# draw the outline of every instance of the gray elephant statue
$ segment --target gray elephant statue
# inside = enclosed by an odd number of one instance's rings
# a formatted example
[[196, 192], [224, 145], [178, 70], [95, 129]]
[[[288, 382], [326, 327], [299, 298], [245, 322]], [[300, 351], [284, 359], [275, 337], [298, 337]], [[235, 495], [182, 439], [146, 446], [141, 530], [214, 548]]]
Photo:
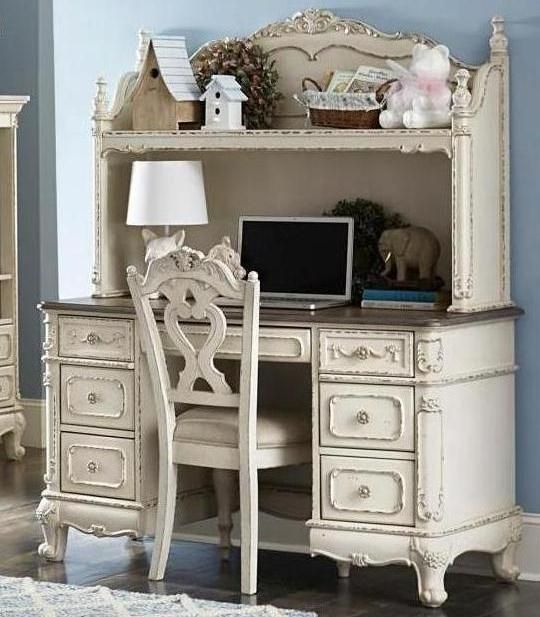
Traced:
[[424, 280], [435, 280], [437, 262], [440, 255], [440, 245], [435, 235], [429, 230], [423, 227], [410, 226], [396, 229], [388, 229], [381, 234], [378, 244], [379, 253], [386, 264], [382, 275], [386, 277], [390, 276], [394, 267], [396, 271], [396, 281], [401, 282], [411, 280], [410, 271], [414, 270], [417, 278]]

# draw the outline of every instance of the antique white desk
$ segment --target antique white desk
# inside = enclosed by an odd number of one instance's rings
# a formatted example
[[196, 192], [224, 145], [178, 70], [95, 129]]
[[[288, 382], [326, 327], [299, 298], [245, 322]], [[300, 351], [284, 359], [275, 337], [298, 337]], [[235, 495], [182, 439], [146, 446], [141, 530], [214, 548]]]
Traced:
[[[522, 311], [512, 308], [466, 314], [382, 311], [345, 307], [314, 312], [261, 310], [260, 353], [262, 361], [303, 363], [311, 369], [313, 436], [312, 515], [308, 522], [311, 554], [328, 556], [337, 562], [340, 575], [347, 576], [350, 565], [360, 566], [399, 563], [413, 566], [418, 574], [420, 599], [429, 606], [440, 605], [446, 598], [443, 580], [446, 569], [459, 554], [473, 549], [493, 553], [494, 573], [507, 580], [517, 577], [512, 554], [520, 536], [521, 516], [514, 500], [514, 320]], [[45, 538], [39, 554], [54, 561], [63, 559], [69, 526], [97, 536], [140, 535], [153, 534], [157, 484], [157, 437], [150, 382], [139, 346], [138, 329], [130, 298], [77, 299], [45, 303], [45, 379], [48, 429], [46, 486], [38, 512]], [[211, 484], [204, 473], [186, 469], [179, 495], [179, 515], [183, 522], [211, 516], [215, 513]], [[241, 351], [233, 324], [220, 354], [235, 359]], [[187, 325], [195, 344], [202, 326]]]

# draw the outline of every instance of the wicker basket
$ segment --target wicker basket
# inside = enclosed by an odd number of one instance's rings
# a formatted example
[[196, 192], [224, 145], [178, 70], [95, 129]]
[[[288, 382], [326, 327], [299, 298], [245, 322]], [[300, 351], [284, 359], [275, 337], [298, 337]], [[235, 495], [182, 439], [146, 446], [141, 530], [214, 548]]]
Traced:
[[[298, 99], [303, 104], [307, 107], [311, 124], [315, 126], [332, 128], [355, 129], [373, 129], [380, 128], [379, 121], [379, 114], [385, 103], [385, 95], [394, 80], [383, 83], [376, 91], [376, 99], [378, 103], [378, 107], [369, 109], [353, 109], [323, 108], [315, 107]], [[304, 78], [302, 82], [302, 89], [304, 93], [308, 90], [307, 85], [312, 83], [322, 94], [322, 89], [316, 81], [310, 78]], [[344, 95], [332, 94], [334, 98], [350, 97], [349, 101], [357, 95], [351, 94], [342, 94]]]

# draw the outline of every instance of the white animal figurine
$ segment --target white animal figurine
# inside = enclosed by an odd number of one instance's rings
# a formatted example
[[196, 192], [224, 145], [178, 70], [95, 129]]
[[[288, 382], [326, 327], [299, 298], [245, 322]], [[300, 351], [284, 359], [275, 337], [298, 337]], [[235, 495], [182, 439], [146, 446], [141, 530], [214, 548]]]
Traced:
[[162, 257], [172, 252], [180, 249], [183, 245], [185, 238], [185, 230], [180, 230], [170, 236], [159, 236], [151, 230], [144, 228], [141, 233], [146, 247], [145, 262], [149, 263], [155, 259]]
[[240, 255], [232, 248], [230, 238], [227, 236], [222, 236], [221, 243], [212, 247], [208, 253], [208, 258], [219, 260], [229, 266], [236, 279], [243, 279], [246, 275], [246, 270], [241, 266], [240, 259]]
[[401, 282], [411, 280], [411, 270], [415, 270], [419, 279], [432, 280], [436, 277], [436, 268], [440, 253], [440, 245], [435, 235], [429, 230], [423, 227], [410, 226], [405, 228], [387, 229], [382, 233], [378, 242], [378, 247], [381, 257], [385, 263], [385, 268], [382, 275], [388, 277], [395, 268], [396, 281]]
[[413, 49], [411, 63], [408, 70], [392, 60], [386, 61], [398, 77], [398, 81], [392, 85], [388, 95], [387, 107], [380, 115], [379, 121], [382, 128], [427, 128], [446, 127], [450, 125], [450, 113], [451, 91], [448, 85], [450, 70], [449, 50], [446, 46], [440, 45], [432, 47], [422, 44], [416, 44]]

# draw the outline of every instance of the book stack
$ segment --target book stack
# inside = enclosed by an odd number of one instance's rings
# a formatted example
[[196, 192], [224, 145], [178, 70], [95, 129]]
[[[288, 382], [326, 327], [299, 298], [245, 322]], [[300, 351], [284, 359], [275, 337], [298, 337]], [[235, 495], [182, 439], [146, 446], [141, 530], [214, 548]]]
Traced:
[[383, 289], [371, 288], [366, 288], [363, 293], [363, 298], [361, 304], [362, 308], [392, 309], [413, 310], [443, 310], [448, 306], [449, 300], [449, 296], [448, 292], [440, 290], [420, 290], [387, 288]]

